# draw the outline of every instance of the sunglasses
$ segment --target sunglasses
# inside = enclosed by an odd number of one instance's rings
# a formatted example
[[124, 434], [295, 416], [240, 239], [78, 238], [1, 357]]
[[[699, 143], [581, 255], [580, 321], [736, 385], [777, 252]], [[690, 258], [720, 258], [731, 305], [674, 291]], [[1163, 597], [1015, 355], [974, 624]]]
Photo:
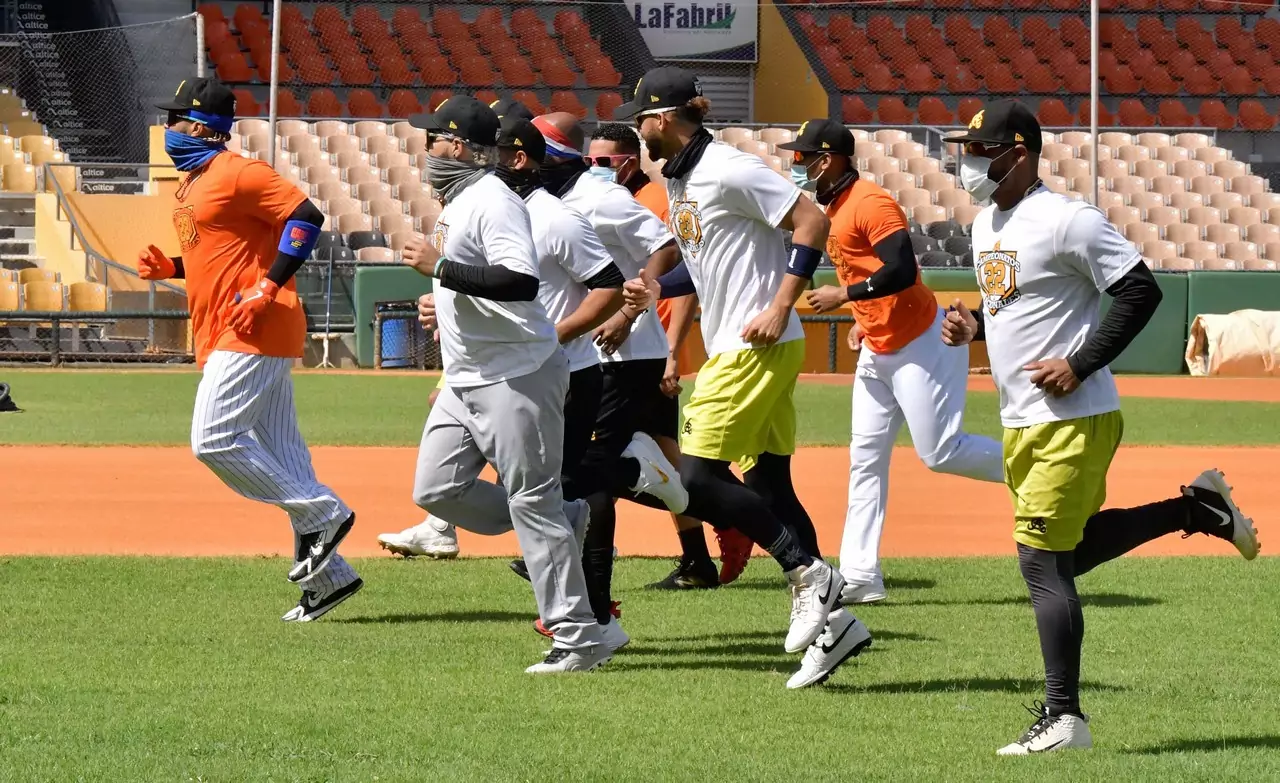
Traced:
[[1011, 147], [1013, 145], [1004, 144], [988, 143], [973, 141], [964, 144], [964, 152], [969, 155], [984, 156], [989, 153], [1002, 151]]
[[637, 159], [637, 155], [618, 154], [620, 155], [610, 155], [584, 156], [584, 160], [587, 165], [591, 167], [614, 168], [619, 168], [629, 160]]
[[428, 144], [433, 146], [436, 142], [443, 141], [451, 142], [460, 139], [457, 136], [446, 133], [430, 133], [428, 136]]
[[169, 110], [167, 116], [167, 125], [172, 126], [184, 121], [196, 121], [189, 117], [181, 110]]

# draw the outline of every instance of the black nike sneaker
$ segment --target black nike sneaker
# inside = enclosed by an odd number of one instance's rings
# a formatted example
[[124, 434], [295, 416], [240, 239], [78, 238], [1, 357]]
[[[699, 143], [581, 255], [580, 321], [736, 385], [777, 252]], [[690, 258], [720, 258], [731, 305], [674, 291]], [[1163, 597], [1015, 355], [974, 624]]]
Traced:
[[299, 536], [294, 565], [290, 570], [287, 577], [290, 582], [297, 584], [306, 582], [322, 570], [332, 557], [337, 548], [353, 527], [355, 520], [354, 512], [345, 520], [327, 529], [305, 534]]
[[530, 577], [525, 560], [523, 558], [514, 560], [509, 563], [509, 566], [515, 574], [526, 581], [530, 581]]
[[1181, 488], [1183, 495], [1194, 501], [1189, 516], [1189, 523], [1185, 530], [1184, 538], [1197, 533], [1214, 536], [1233, 544], [1246, 560], [1254, 560], [1260, 552], [1260, 546], [1252, 519], [1245, 517], [1231, 499], [1231, 490], [1220, 470], [1205, 470], [1189, 485]]
[[720, 586], [718, 571], [714, 562], [709, 558], [694, 560], [688, 560], [682, 559], [673, 571], [663, 580], [647, 585], [647, 589], [664, 590], [686, 590], [713, 589]]
[[310, 591], [304, 591], [298, 605], [281, 617], [284, 622], [309, 622], [317, 619], [359, 591], [363, 586], [363, 580], [358, 578], [352, 582], [336, 590], [325, 593]]

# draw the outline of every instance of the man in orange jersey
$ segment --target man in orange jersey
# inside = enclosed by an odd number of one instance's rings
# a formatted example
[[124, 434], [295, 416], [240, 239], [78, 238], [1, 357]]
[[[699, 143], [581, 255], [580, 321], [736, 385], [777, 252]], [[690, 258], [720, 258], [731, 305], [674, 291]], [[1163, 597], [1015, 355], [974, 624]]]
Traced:
[[963, 416], [968, 370], [968, 351], [946, 346], [939, 337], [944, 314], [931, 291], [921, 281], [904, 213], [890, 195], [872, 181], [860, 178], [853, 162], [853, 135], [838, 121], [816, 118], [802, 125], [795, 141], [777, 146], [793, 152], [792, 178], [799, 186], [813, 192], [833, 223], [826, 250], [835, 265], [841, 285], [820, 287], [807, 293], [809, 304], [822, 314], [850, 304], [856, 321], [850, 347], [862, 344], [852, 391], [851, 463], [848, 504], [839, 564], [846, 583], [842, 596], [844, 604], [877, 602], [887, 597], [878, 554], [886, 507], [890, 459], [897, 434], [905, 420], [918, 455], [931, 470], [994, 482], [1003, 482], [1001, 447], [997, 441], [963, 431]]
[[235, 99], [230, 89], [210, 77], [183, 80], [172, 101], [158, 106], [168, 112], [165, 146], [177, 169], [188, 174], [177, 189], [173, 217], [182, 255], [169, 258], [153, 244], [139, 254], [138, 271], [142, 280], [185, 279], [197, 364], [204, 370], [195, 401], [191, 438], [193, 454], [239, 495], [277, 506], [288, 513], [295, 533], [295, 559], [287, 578], [304, 590], [299, 604], [281, 618], [289, 623], [315, 620], [361, 589], [363, 582], [335, 550], [354, 524], [355, 514], [331, 489], [317, 481], [296, 417], [289, 365], [301, 355], [307, 328], [293, 278], [316, 242], [325, 217], [298, 188], [266, 164], [225, 150], [234, 119]]
[[[586, 160], [591, 175], [624, 186], [637, 200], [660, 218], [664, 223], [668, 223], [669, 201], [665, 187], [654, 181], [642, 170], [640, 140], [636, 132], [625, 124], [609, 123], [598, 126], [590, 139]], [[682, 550], [681, 562], [666, 578], [649, 586], [658, 589], [703, 589], [733, 582], [744, 570], [753, 546], [751, 540], [735, 529], [714, 529], [721, 555], [722, 564], [717, 579], [713, 579], [715, 569], [707, 549], [700, 522], [688, 516], [673, 515]], [[673, 400], [671, 414], [677, 420], [679, 415], [676, 403], [681, 393], [679, 359], [681, 347], [691, 328], [698, 304], [696, 294], [657, 301], [656, 309], [668, 342], [669, 352], [661, 390]]]

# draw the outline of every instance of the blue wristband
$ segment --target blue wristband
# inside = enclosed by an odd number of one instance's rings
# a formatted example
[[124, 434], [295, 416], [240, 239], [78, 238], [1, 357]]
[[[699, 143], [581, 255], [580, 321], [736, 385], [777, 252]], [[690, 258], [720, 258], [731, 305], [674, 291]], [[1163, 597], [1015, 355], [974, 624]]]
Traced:
[[660, 299], [674, 298], [696, 293], [696, 288], [692, 280], [688, 266], [682, 261], [676, 267], [659, 277], [657, 281], [661, 290]]
[[286, 223], [278, 248], [280, 253], [296, 258], [307, 259], [318, 240], [321, 228], [313, 224], [296, 220], [291, 220]]
[[787, 266], [787, 273], [807, 279], [812, 279], [822, 259], [822, 251], [805, 245], [793, 244]]

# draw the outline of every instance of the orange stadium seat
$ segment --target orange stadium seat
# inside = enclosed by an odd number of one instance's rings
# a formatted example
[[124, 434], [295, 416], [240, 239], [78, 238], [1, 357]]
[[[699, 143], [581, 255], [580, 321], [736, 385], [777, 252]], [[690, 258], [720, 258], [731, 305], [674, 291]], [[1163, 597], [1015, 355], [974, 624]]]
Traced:
[[624, 103], [623, 97], [615, 92], [603, 92], [598, 95], [595, 106], [596, 115], [599, 120], [613, 120], [615, 111]]

